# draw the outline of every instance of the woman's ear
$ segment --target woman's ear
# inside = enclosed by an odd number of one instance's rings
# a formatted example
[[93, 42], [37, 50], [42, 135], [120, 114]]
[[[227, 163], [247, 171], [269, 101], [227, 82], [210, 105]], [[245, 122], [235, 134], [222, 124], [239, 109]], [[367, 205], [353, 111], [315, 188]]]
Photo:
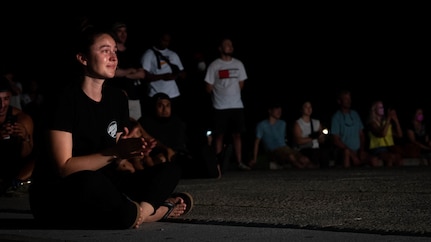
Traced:
[[76, 59], [77, 59], [79, 63], [83, 64], [85, 67], [87, 64], [87, 59], [83, 54], [79, 53], [77, 54], [76, 55]]

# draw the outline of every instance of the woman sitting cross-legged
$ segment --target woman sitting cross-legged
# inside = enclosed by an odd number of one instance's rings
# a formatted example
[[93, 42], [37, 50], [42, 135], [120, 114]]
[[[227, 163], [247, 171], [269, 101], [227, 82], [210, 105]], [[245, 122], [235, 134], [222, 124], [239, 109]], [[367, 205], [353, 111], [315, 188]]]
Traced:
[[104, 85], [105, 79], [114, 77], [117, 65], [116, 44], [109, 31], [101, 31], [94, 27], [88, 27], [82, 33], [76, 53], [76, 58], [83, 70], [82, 77], [77, 85], [69, 86], [46, 104], [51, 105], [45, 107], [46, 123], [44, 130], [46, 148], [36, 162], [33, 174], [33, 181], [29, 190], [29, 198], [31, 210], [35, 219], [44, 226], [77, 229], [116, 229], [137, 228], [143, 223], [178, 217], [187, 213], [192, 209], [194, 199], [187, 193], [174, 193], [180, 178], [180, 169], [173, 163], [164, 163], [148, 168], [132, 172], [122, 171], [117, 167], [128, 159], [147, 155], [156, 145], [154, 140], [142, 138], [132, 138], [128, 128], [129, 116], [127, 98], [123, 91]]

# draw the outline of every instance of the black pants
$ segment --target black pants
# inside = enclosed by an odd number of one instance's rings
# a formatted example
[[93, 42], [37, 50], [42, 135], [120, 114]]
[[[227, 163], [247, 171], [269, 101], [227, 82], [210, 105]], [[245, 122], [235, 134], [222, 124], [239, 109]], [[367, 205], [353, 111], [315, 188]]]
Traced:
[[133, 225], [137, 217], [137, 207], [134, 202], [144, 201], [153, 205], [156, 210], [174, 191], [180, 179], [180, 170], [174, 163], [164, 163], [159, 165], [133, 173], [124, 173], [114, 179], [110, 178], [101, 171], [83, 171], [77, 172], [53, 183], [33, 181], [29, 192], [31, 209], [35, 219], [45, 226], [75, 229], [127, 229]]

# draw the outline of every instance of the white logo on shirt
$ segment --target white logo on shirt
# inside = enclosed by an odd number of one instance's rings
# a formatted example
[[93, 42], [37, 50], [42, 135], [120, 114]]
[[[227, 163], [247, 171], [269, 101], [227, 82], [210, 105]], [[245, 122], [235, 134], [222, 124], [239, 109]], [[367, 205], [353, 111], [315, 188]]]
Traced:
[[118, 127], [117, 129], [117, 122], [115, 121], [113, 121], [108, 125], [107, 132], [112, 138], [116, 138], [117, 131]]

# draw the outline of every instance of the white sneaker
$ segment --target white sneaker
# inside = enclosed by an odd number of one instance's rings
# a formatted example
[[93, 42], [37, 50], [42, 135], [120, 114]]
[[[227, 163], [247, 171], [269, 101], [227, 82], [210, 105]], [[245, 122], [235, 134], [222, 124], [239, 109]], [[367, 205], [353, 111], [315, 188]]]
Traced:
[[243, 162], [239, 163], [238, 168], [241, 170], [247, 171], [251, 170], [251, 168], [243, 163], [241, 163]]
[[281, 166], [276, 162], [270, 162], [269, 165], [269, 169], [272, 170], [281, 170], [284, 168]]

